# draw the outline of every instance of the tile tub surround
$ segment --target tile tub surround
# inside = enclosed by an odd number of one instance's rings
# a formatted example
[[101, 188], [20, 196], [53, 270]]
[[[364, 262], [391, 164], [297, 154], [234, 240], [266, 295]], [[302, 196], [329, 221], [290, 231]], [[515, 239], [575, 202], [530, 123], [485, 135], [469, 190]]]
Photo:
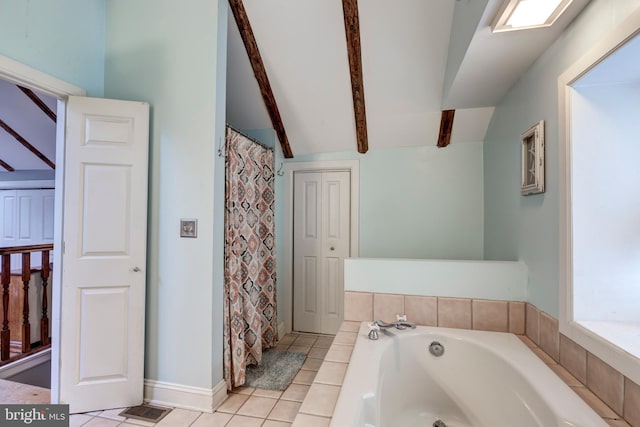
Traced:
[[528, 302], [526, 308], [526, 336], [530, 341], [541, 349], [548, 358], [566, 371], [566, 375], [570, 375], [574, 381], [580, 383], [579, 387], [571, 387], [612, 426], [625, 426], [640, 427], [640, 386], [624, 376], [606, 363], [570, 339], [559, 332], [558, 321], [554, 318]]
[[509, 332], [520, 335], [525, 333], [525, 303], [518, 301], [507, 301], [461, 298], [437, 297], [345, 291], [344, 310], [345, 316], [344, 320], [356, 322], [382, 320], [387, 322], [395, 320], [396, 314], [406, 314], [408, 320], [420, 325], [446, 327], [504, 332]]
[[[480, 330], [494, 330], [500, 332], [510, 332], [520, 336], [524, 342], [610, 425], [620, 427], [628, 426], [640, 427], [640, 386], [622, 375], [607, 364], [559, 332], [557, 319], [538, 309], [533, 304], [516, 301], [499, 301], [476, 299], [436, 297], [345, 291], [345, 325], [355, 324], [376, 319], [391, 321], [395, 315], [389, 316], [389, 307], [407, 315], [408, 320], [424, 326], [449, 326]], [[382, 313], [392, 318], [381, 318]]]

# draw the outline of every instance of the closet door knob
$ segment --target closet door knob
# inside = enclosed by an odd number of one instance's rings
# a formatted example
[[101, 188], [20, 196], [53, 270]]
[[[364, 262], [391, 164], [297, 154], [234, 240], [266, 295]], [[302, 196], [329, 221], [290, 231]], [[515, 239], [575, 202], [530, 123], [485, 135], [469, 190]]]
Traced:
[[142, 270], [137, 266], [133, 268], [133, 271], [135, 272], [139, 272]]
[[330, 247], [330, 250], [333, 251], [335, 250], [335, 247], [331, 246], [333, 247]]

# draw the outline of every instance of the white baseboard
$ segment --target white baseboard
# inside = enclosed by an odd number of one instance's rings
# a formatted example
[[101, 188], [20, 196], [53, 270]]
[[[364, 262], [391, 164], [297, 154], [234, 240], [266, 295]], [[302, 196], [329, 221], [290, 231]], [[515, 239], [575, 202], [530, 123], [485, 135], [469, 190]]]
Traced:
[[227, 397], [227, 385], [223, 378], [212, 390], [212, 405], [213, 411], [224, 402]]
[[227, 393], [226, 383], [223, 379], [211, 389], [183, 385], [147, 379], [144, 379], [144, 398], [145, 402], [156, 405], [172, 407], [211, 413], [226, 399]]
[[285, 336], [286, 335], [285, 324], [284, 322], [280, 322], [278, 325], [278, 337], [281, 338]]
[[47, 362], [51, 360], [51, 349], [49, 349], [39, 352], [3, 366], [0, 369], [0, 378], [8, 378]]

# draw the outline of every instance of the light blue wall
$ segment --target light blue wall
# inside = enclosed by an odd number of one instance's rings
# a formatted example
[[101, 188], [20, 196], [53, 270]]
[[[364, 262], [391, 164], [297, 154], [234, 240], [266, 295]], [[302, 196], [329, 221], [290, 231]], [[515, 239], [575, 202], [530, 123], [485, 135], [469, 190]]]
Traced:
[[277, 143], [277, 138], [275, 132], [275, 130], [271, 129], [245, 129], [241, 131], [250, 137], [257, 140], [268, 147], [274, 148]]
[[[548, 50], [544, 53], [506, 95], [497, 107], [488, 130], [484, 146], [485, 230], [484, 254], [487, 259], [502, 260], [523, 260], [529, 268], [528, 300], [551, 315], [558, 317], [559, 281], [559, 195], [558, 191], [559, 165], [557, 78], [560, 74], [621, 22], [640, 5], [640, 0], [592, 0], [582, 13]], [[546, 190], [544, 194], [524, 197], [520, 196], [520, 134], [541, 119], [545, 120], [546, 158]]]
[[[360, 163], [360, 256], [376, 258], [463, 259], [471, 260], [483, 258], [483, 167], [481, 142], [453, 144], [442, 150], [434, 146], [411, 147], [392, 149], [371, 149], [364, 156], [354, 152], [333, 153], [322, 155], [303, 155], [295, 157], [295, 161], [312, 161], [357, 159]], [[281, 192], [276, 202], [283, 204]]]
[[[224, 87], [226, 63], [226, 39], [220, 40], [218, 30], [226, 37], [226, 25], [220, 26], [222, 20], [226, 21], [226, 3], [213, 0], [191, 0], [183, 3], [170, 0], [109, 0], [106, 10], [106, 35], [105, 93], [107, 97], [145, 101], [151, 104], [148, 262], [147, 267], [147, 312], [145, 378], [209, 389], [222, 379], [221, 354], [222, 273], [220, 267], [221, 217], [215, 202], [220, 196], [220, 162], [216, 155], [217, 143], [222, 136], [224, 109], [216, 99], [224, 99]], [[179, 238], [179, 220], [185, 218], [198, 218], [198, 239]]]
[[102, 97], [104, 84], [104, 47], [105, 27], [104, 20], [105, 0], [1, 0], [0, 5], [0, 54], [30, 66], [38, 70], [85, 89], [89, 96]]
[[[371, 149], [365, 156], [354, 152], [341, 152], [310, 155], [297, 155], [291, 160], [284, 160], [273, 129], [260, 129], [243, 131], [270, 146], [275, 145], [276, 172], [282, 162], [302, 162], [336, 160], [359, 160], [360, 170], [360, 231], [360, 257], [383, 258], [450, 259], [475, 260], [483, 258], [483, 179], [482, 142], [452, 144], [444, 150], [433, 147], [413, 147], [393, 149]], [[284, 307], [284, 252], [285, 178], [276, 175], [275, 192], [277, 279], [278, 307]], [[279, 310], [279, 322], [284, 321], [284, 309]]]

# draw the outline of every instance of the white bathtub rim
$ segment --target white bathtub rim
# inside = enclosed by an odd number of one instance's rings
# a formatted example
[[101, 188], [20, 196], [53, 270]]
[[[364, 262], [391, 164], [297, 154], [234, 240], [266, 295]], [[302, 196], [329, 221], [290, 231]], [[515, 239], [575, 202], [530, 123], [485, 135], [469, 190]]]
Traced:
[[[378, 368], [384, 349], [396, 339], [423, 334], [433, 334], [453, 339], [469, 340], [488, 351], [495, 354], [515, 369], [521, 371], [520, 365], [525, 364], [534, 371], [534, 375], [526, 375], [532, 387], [536, 390], [540, 397], [557, 414], [559, 426], [561, 420], [579, 421], [586, 420], [588, 426], [608, 426], [605, 422], [543, 362], [519, 339], [514, 334], [448, 328], [419, 326], [413, 330], [398, 331], [394, 330], [388, 334], [381, 331], [379, 340], [373, 341], [367, 338], [368, 322], [362, 322], [351, 359], [366, 362], [349, 364], [330, 426], [335, 427], [355, 426], [359, 418], [359, 409], [363, 402], [363, 396], [375, 396], [377, 392]], [[562, 399], [567, 400], [562, 404], [557, 403]], [[500, 345], [500, 354], [495, 350]]]

